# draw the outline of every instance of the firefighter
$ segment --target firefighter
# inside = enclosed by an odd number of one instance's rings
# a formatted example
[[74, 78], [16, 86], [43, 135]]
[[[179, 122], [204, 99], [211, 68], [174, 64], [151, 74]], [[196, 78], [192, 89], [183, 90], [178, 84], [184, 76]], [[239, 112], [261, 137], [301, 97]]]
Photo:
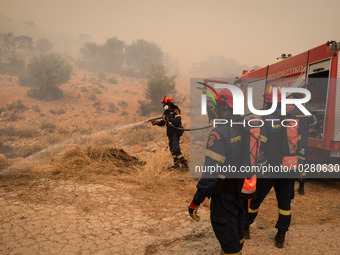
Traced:
[[[298, 163], [303, 165], [307, 163], [307, 156], [308, 138], [310, 127], [315, 125], [316, 123], [316, 119], [314, 115], [304, 115], [304, 114], [299, 108], [295, 106], [288, 114], [290, 118], [297, 119], [299, 124], [298, 130], [299, 136], [297, 144], [297, 148], [296, 152], [298, 157]], [[303, 175], [298, 179], [299, 185], [298, 192], [301, 196], [305, 194], [304, 186], [305, 180]], [[292, 96], [294, 98], [301, 98], [304, 96], [300, 93], [293, 93]], [[293, 194], [294, 192], [294, 184], [293, 186]]]
[[[197, 221], [201, 218], [196, 214], [200, 204], [207, 198], [211, 198], [210, 217], [213, 230], [222, 248], [223, 254], [241, 254], [244, 241], [243, 235], [244, 217], [244, 212], [243, 201], [240, 197], [244, 179], [235, 179], [228, 178], [225, 174], [216, 172], [213, 175], [205, 171], [197, 185], [197, 190], [188, 208], [190, 216]], [[214, 166], [218, 165], [222, 167], [237, 162], [241, 155], [241, 150], [242, 138], [240, 134], [236, 129], [232, 128], [228, 125], [218, 125], [209, 135], [206, 147], [205, 160], [205, 167]], [[244, 117], [232, 115], [233, 101], [232, 93], [225, 88], [219, 91], [222, 105], [217, 108], [217, 115], [221, 118], [238, 122], [242, 122]]]
[[[279, 216], [275, 227], [278, 229], [275, 239], [275, 246], [279, 248], [283, 248], [285, 239], [285, 233], [287, 232], [291, 222], [291, 203], [293, 179], [286, 179], [278, 178], [274, 179], [268, 178], [259, 178], [257, 184], [255, 197], [251, 201], [250, 205], [246, 214], [245, 227], [244, 231], [246, 239], [250, 239], [249, 227], [254, 221], [257, 215], [260, 205], [273, 186], [275, 191], [278, 204], [278, 208]], [[280, 119], [281, 117], [280, 113], [281, 109], [281, 87], [272, 85], [268, 87], [265, 93], [265, 108], [270, 109], [273, 101], [273, 89], [275, 86], [278, 92], [278, 106], [276, 110], [273, 114], [262, 116], [264, 124], [261, 128], [261, 139], [260, 154], [258, 162], [264, 165], [269, 164], [272, 166], [278, 166], [282, 164], [282, 140], [283, 136], [281, 130], [282, 127], [279, 121], [274, 122], [272, 126], [270, 121], [266, 121], [266, 119]]]
[[155, 120], [151, 121], [152, 125], [162, 126], [166, 125], [170, 151], [172, 155], [174, 161], [174, 165], [172, 168], [176, 169], [181, 168], [188, 168], [187, 162], [181, 152], [180, 145], [180, 138], [183, 132], [182, 129], [181, 116], [181, 112], [177, 105], [174, 104], [172, 97], [164, 96], [161, 102], [163, 106], [163, 110], [164, 110], [161, 121]]

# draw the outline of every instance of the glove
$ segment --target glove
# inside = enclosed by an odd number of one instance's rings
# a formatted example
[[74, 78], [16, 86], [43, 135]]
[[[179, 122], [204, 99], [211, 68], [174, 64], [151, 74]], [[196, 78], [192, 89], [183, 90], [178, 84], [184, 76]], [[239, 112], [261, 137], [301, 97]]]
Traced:
[[151, 121], [152, 126], [153, 125], [156, 125], [160, 122], [154, 119], [152, 120]]
[[267, 159], [264, 154], [264, 152], [261, 152], [257, 159], [257, 165], [266, 165], [267, 163]]
[[189, 213], [189, 214], [194, 220], [198, 222], [200, 221], [200, 217], [197, 215], [197, 211], [199, 207], [199, 203], [197, 206], [194, 202], [194, 200], [192, 200], [190, 204], [188, 209]]
[[165, 116], [163, 116], [163, 120], [166, 122], [170, 121], [169, 120], [169, 117]]

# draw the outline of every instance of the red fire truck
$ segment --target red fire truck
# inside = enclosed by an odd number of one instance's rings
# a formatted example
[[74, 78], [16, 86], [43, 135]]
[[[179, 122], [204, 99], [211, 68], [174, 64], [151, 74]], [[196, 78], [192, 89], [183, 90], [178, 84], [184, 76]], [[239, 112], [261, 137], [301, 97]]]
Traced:
[[[332, 158], [338, 158], [340, 161], [340, 58], [339, 54], [340, 48], [340, 42], [330, 41], [324, 44], [297, 55], [293, 56], [282, 56], [283, 60], [259, 69], [258, 70], [244, 71], [242, 75], [236, 78], [234, 83], [243, 90], [246, 98], [247, 87], [253, 87], [253, 100], [255, 109], [263, 109], [263, 96], [267, 87], [273, 84], [276, 84], [282, 87], [300, 87], [307, 88], [311, 93], [311, 100], [306, 104], [306, 108], [316, 117], [317, 123], [309, 137], [308, 146], [309, 158], [315, 160], [326, 160]], [[222, 81], [206, 80], [204, 83], [225, 83]]]

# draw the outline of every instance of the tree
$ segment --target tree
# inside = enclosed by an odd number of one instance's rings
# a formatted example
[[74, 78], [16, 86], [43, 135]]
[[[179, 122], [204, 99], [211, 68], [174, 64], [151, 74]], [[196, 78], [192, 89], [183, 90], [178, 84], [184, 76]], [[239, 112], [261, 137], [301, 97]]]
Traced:
[[115, 38], [111, 38], [107, 39], [106, 43], [102, 46], [102, 56], [105, 61], [106, 66], [108, 71], [113, 73], [121, 70], [123, 64], [124, 58], [124, 45], [125, 45], [124, 41], [119, 40], [117, 37], [113, 37]]
[[99, 47], [96, 43], [92, 43], [88, 42], [84, 44], [83, 47], [80, 48], [80, 52], [81, 52], [85, 60], [89, 62], [92, 62], [95, 58], [98, 55], [100, 46]]
[[19, 77], [19, 82], [21, 85], [31, 87], [31, 89], [28, 93], [29, 96], [39, 99], [48, 101], [57, 99], [62, 96], [62, 90], [59, 89], [58, 86], [67, 82], [70, 78], [72, 71], [72, 66], [64, 60], [58, 55], [54, 54], [35, 56], [28, 64], [27, 69], [25, 74]]
[[12, 33], [0, 33], [0, 50], [1, 56], [8, 56], [15, 57], [16, 51], [19, 49], [32, 49], [33, 41], [32, 37], [22, 35], [18, 36], [14, 36], [14, 34]]
[[112, 38], [108, 38], [104, 45], [98, 45], [95, 43], [85, 43], [83, 47], [80, 50], [84, 58], [91, 67], [94, 68], [113, 73], [120, 73], [124, 60], [124, 49], [125, 43], [116, 37]]
[[139, 40], [132, 42], [132, 44], [127, 46], [125, 51], [126, 57], [126, 64], [134, 68], [138, 75], [142, 77], [149, 71], [151, 65], [156, 64], [162, 64], [162, 59], [163, 53], [159, 46], [152, 42], [149, 42], [145, 40], [139, 39]]
[[42, 38], [38, 40], [35, 45], [37, 50], [40, 54], [46, 54], [52, 51], [53, 47], [53, 43], [49, 40], [45, 38]]
[[146, 76], [147, 80], [147, 88], [145, 93], [145, 97], [151, 101], [148, 103], [139, 101], [141, 114], [145, 115], [151, 111], [158, 112], [160, 108], [160, 103], [161, 99], [165, 96], [176, 96], [175, 81], [176, 75], [168, 76], [166, 70], [164, 66], [160, 64], [156, 65], [152, 65], [148, 72]]
[[[22, 35], [16, 36], [12, 33], [0, 33], [0, 72], [4, 74], [6, 73], [14, 75], [20, 74], [24, 70], [25, 66], [25, 62], [24, 60], [23, 53], [31, 52], [33, 41], [32, 37]], [[25, 51], [18, 54], [19, 50]]]

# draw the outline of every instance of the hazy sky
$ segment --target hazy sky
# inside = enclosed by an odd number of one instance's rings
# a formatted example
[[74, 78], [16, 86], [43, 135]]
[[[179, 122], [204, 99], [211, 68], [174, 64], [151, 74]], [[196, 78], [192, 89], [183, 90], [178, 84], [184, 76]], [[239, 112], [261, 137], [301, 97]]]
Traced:
[[115, 36], [129, 43], [140, 38], [155, 42], [161, 46], [162, 50], [178, 60], [181, 67], [190, 67], [191, 63], [200, 62], [211, 55], [220, 55], [234, 59], [240, 64], [263, 66], [275, 62], [277, 57], [284, 53], [296, 54], [324, 43], [329, 40], [335, 40], [340, 41], [340, 0], [289, 0], [281, 1], [271, 0], [265, 1], [243, 0], [239, 1], [223, 0], [212, 0], [208, 1], [198, 0], [94, 0], [0, 0], [0, 14], [17, 20], [32, 21], [43, 29], [53, 32], [64, 31], [76, 37], [79, 33], [91, 34], [98, 44], [105, 42], [106, 38]]

